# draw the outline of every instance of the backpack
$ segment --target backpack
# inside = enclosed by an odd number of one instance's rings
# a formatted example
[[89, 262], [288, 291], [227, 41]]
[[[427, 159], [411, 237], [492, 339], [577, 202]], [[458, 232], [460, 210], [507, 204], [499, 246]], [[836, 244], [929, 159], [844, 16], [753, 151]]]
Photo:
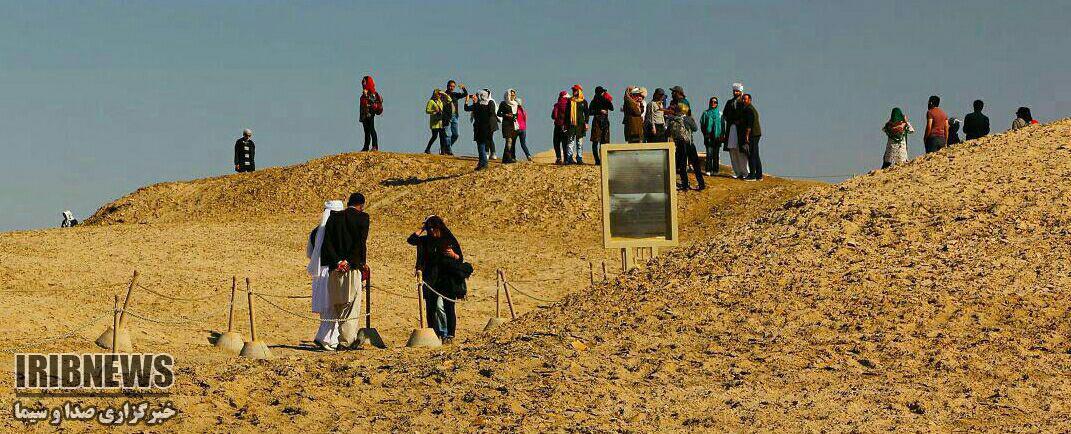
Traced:
[[372, 98], [371, 105], [371, 111], [376, 115], [380, 115], [383, 113], [383, 109], [382, 100], [377, 91]]

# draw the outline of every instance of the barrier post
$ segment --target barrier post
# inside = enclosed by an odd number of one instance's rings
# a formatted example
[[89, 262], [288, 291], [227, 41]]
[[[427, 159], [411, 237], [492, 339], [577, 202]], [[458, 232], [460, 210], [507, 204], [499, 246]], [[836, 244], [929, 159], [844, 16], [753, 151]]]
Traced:
[[511, 298], [511, 294], [509, 289], [509, 285], [508, 281], [505, 276], [504, 271], [500, 270], [499, 271], [500, 276], [503, 283], [503, 287], [505, 294], [506, 301], [511, 315], [511, 319], [516, 319], [514, 308]]
[[221, 349], [226, 352], [234, 354], [239, 354], [243, 348], [244, 344], [241, 334], [233, 330], [234, 310], [235, 297], [237, 289], [237, 281], [236, 276], [232, 276], [232, 286], [230, 295], [227, 328], [226, 332], [218, 336], [213, 346]]
[[496, 278], [495, 307], [495, 313], [494, 317], [490, 318], [488, 322], [484, 327], [484, 331], [488, 331], [493, 329], [506, 322], [506, 320], [501, 317], [500, 300], [500, 294], [503, 284], [501, 270], [496, 268], [495, 280]]
[[603, 280], [604, 282], [608, 280], [608, 275], [606, 261], [602, 261], [602, 266]]
[[589, 283], [590, 285], [594, 285], [595, 281], [594, 268], [593, 262], [589, 261]]
[[[118, 321], [113, 326], [102, 333], [95, 342], [99, 347], [106, 349], [115, 349], [121, 352], [131, 352], [133, 349], [131, 336], [125, 327], [125, 313], [132, 297], [132, 293], [137, 281], [139, 274], [137, 270], [134, 270], [133, 275], [130, 281], [122, 307], [119, 311]], [[119, 346], [116, 349], [115, 345]]]
[[416, 274], [417, 279], [418, 305], [418, 318], [420, 322], [417, 328], [412, 331], [406, 346], [409, 347], [440, 347], [442, 343], [439, 337], [432, 328], [424, 326], [424, 303], [423, 292], [424, 282], [422, 277], [422, 273], [418, 270]]
[[250, 324], [250, 331], [251, 341], [245, 342], [239, 356], [255, 359], [270, 359], [272, 355], [267, 345], [257, 339], [255, 324], [255, 314], [253, 304], [254, 293], [251, 288], [250, 278], [245, 278], [248, 307], [248, 313]]
[[366, 345], [370, 345], [379, 348], [387, 348], [378, 330], [371, 326], [371, 291], [373, 287], [369, 273], [364, 283], [365, 295], [366, 301], [365, 318], [366, 327], [359, 330], [354, 343], [359, 347]]

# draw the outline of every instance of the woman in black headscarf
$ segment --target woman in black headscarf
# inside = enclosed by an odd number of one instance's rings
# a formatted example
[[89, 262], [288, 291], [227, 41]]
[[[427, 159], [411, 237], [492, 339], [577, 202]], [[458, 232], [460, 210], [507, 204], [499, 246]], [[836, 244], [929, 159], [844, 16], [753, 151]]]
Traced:
[[455, 302], [447, 298], [458, 299], [464, 297], [466, 290], [465, 280], [471, 272], [471, 267], [464, 263], [464, 256], [459, 243], [440, 217], [433, 215], [427, 218], [419, 231], [408, 236], [407, 243], [417, 247], [417, 260], [416, 269], [422, 272], [422, 277], [427, 286], [423, 288], [429, 327], [434, 329], [445, 345], [451, 343], [455, 335], [456, 323]]

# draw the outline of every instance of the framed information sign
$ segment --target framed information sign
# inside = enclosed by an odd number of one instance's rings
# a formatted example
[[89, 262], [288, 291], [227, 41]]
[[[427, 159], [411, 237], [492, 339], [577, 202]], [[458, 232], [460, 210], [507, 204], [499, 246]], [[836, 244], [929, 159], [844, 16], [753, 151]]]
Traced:
[[603, 145], [601, 149], [603, 224], [604, 247], [628, 249], [639, 247], [649, 247], [654, 248], [678, 245], [677, 205], [675, 183], [675, 152], [673, 143], [645, 143]]

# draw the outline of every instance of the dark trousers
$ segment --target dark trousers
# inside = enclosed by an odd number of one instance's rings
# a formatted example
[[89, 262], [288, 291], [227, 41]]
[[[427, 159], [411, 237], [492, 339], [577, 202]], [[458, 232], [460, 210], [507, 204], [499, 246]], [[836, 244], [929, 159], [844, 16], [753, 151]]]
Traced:
[[502, 157], [502, 163], [507, 164], [512, 163], [516, 161], [515, 153], [515, 149], [516, 137], [511, 138], [504, 138], [504, 145]]
[[653, 124], [655, 131], [652, 133], [648, 127], [650, 126], [645, 126], [644, 130], [645, 134], [645, 138], [644, 141], [648, 143], [659, 143], [668, 141], [667, 130], [665, 124]]
[[364, 137], [364, 146], [362, 151], [378, 150], [378, 136], [375, 129], [374, 116], [370, 116], [366, 119], [361, 121], [363, 127]]
[[924, 138], [924, 142], [925, 152], [928, 153], [936, 152], [945, 147], [946, 142], [946, 138], [939, 136], [930, 136]]
[[759, 148], [761, 136], [754, 136], [749, 139], [749, 144], [747, 149], [748, 161], [750, 172], [749, 179], [763, 179], [763, 174]]
[[431, 148], [437, 137], [440, 143], [440, 155], [452, 155], [450, 145], [446, 135], [445, 128], [431, 129], [431, 137], [428, 142], [426, 148], [425, 153], [430, 153]]
[[561, 127], [555, 126], [553, 137], [553, 145], [556, 159], [555, 162], [558, 163], [562, 163], [562, 157], [563, 145], [565, 145], [566, 141], [567, 134]]
[[718, 174], [720, 170], [720, 150], [717, 141], [717, 137], [704, 135], [704, 144], [706, 152], [706, 171], [712, 174]]
[[688, 169], [689, 165], [695, 173], [698, 188], [702, 189], [705, 188], [704, 176], [702, 171], [702, 167], [694, 143], [676, 143], [676, 150], [677, 155], [676, 159], [677, 169], [681, 179], [680, 183], [682, 188], [689, 188]]
[[255, 170], [255, 166], [252, 162], [247, 165], [239, 165], [237, 169], [236, 170], [237, 173], [250, 172], [256, 171]]
[[527, 146], [526, 139], [526, 130], [518, 130], [517, 133], [517, 139], [526, 157], [530, 160], [532, 156]]

